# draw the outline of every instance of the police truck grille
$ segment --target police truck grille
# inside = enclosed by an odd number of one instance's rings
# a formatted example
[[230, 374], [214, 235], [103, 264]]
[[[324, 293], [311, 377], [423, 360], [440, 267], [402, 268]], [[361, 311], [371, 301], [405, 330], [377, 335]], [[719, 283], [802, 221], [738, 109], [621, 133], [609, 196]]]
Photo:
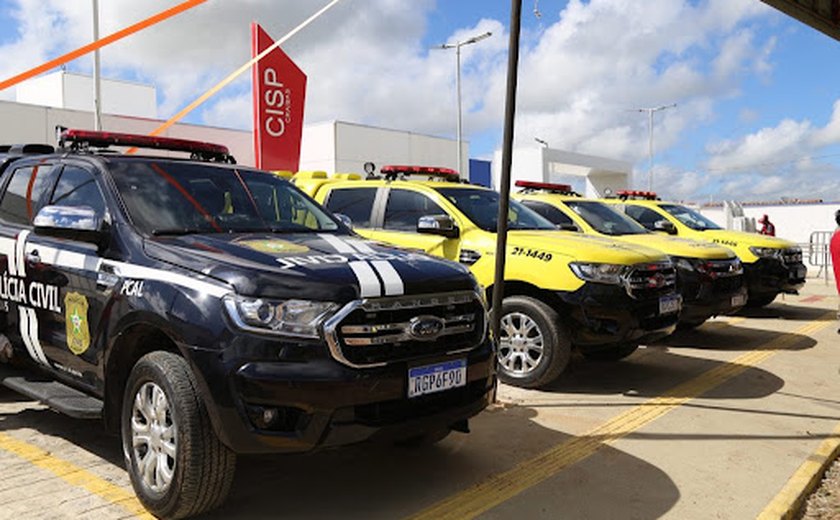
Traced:
[[787, 265], [802, 263], [803, 255], [801, 249], [797, 248], [789, 248], [782, 251], [782, 256], [783, 262]]
[[656, 297], [673, 292], [676, 286], [676, 270], [672, 263], [666, 263], [638, 264], [624, 277], [624, 285], [627, 292], [633, 299], [646, 299]]
[[469, 291], [449, 294], [374, 299], [354, 303], [337, 324], [328, 325], [327, 335], [334, 357], [346, 364], [359, 367], [379, 365], [437, 354], [466, 351], [479, 346], [483, 340], [485, 329], [485, 310], [477, 294]]

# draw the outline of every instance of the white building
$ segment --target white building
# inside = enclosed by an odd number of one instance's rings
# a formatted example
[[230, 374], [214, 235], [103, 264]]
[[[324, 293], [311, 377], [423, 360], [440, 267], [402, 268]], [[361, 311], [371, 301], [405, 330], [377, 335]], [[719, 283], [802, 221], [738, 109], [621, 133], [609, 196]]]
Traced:
[[[457, 151], [457, 144], [455, 140], [403, 131], [375, 127], [340, 121], [330, 121], [305, 125], [302, 139], [300, 171], [322, 170], [329, 173], [342, 172], [363, 172], [363, 165], [367, 162], [372, 162], [378, 167], [388, 164], [436, 166], [458, 170]], [[463, 163], [468, 164], [468, 143], [464, 143], [463, 152]]]
[[[568, 184], [576, 191], [587, 197], [602, 197], [628, 188], [632, 167], [631, 163], [613, 159], [575, 153], [544, 147], [536, 148], [535, 147], [513, 149], [511, 171], [511, 187], [519, 180]], [[493, 162], [493, 186], [498, 188], [501, 176], [502, 152], [497, 150]]]
[[[16, 90], [16, 99], [18, 103], [44, 106], [53, 108], [80, 111], [94, 111], [92, 76], [62, 71], [35, 77], [19, 85]], [[101, 83], [101, 94], [102, 112], [108, 114], [153, 119], [157, 118], [157, 110], [156, 89], [152, 86], [134, 82], [106, 79], [102, 78]]]
[[[438, 166], [458, 169], [457, 140], [338, 121], [305, 125], [303, 131], [300, 170], [320, 170], [328, 172], [363, 172], [364, 163], [373, 161], [378, 167], [388, 164]], [[0, 101], [0, 144], [41, 143], [56, 144], [55, 126], [84, 129], [93, 129], [93, 88], [92, 77], [62, 71], [34, 78], [17, 86], [16, 102]], [[130, 82], [102, 80], [102, 126], [106, 131], [148, 134], [165, 121], [157, 119], [155, 87]], [[161, 135], [225, 144], [240, 164], [255, 165], [252, 132], [191, 124], [177, 123]], [[465, 142], [463, 149], [464, 164], [468, 164], [469, 143]]]

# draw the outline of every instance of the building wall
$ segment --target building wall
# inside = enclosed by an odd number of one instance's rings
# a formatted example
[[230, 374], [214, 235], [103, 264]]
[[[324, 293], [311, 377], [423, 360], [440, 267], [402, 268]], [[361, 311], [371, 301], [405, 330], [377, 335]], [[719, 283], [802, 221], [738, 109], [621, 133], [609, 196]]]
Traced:
[[[300, 169], [304, 171], [320, 170], [328, 173], [343, 172], [362, 173], [365, 162], [373, 162], [377, 168], [388, 164], [438, 166], [457, 169], [457, 144], [454, 140], [407, 132], [338, 121], [305, 125], [303, 132]], [[468, 164], [468, 143], [464, 143], [464, 165]]]
[[[812, 232], [817, 231], [833, 231], [836, 226], [833, 214], [840, 208], [840, 202], [832, 203], [744, 206], [744, 215], [758, 220], [762, 215], [767, 214], [770, 220], [775, 226], [777, 236], [802, 244], [808, 243]], [[722, 207], [703, 207], [700, 212], [723, 227], [726, 227], [726, 218]]]
[[[93, 130], [93, 116], [92, 112], [61, 109], [3, 101], [0, 101], [0, 120], [6, 124], [0, 124], [0, 143], [9, 144], [38, 143], [57, 144], [55, 128], [58, 125], [70, 128]], [[240, 164], [253, 165], [254, 159], [251, 132], [186, 124], [176, 124], [161, 135], [225, 144]], [[150, 119], [103, 115], [103, 128], [108, 131], [147, 134], [159, 126], [163, 121]]]
[[[93, 80], [91, 76], [61, 71], [28, 80], [16, 87], [16, 100], [20, 103], [40, 105], [54, 108], [85, 111], [93, 111]], [[153, 119], [157, 117], [156, 91], [154, 87], [138, 83], [102, 78], [101, 83], [101, 93], [102, 113]]]

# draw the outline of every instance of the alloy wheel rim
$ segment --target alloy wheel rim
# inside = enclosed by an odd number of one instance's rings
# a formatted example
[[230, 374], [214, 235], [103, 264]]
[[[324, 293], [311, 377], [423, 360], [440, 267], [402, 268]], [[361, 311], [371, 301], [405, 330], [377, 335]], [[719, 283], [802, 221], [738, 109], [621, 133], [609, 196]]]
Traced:
[[177, 431], [167, 397], [163, 389], [152, 381], [142, 385], [136, 394], [133, 405], [131, 422], [132, 450], [135, 462], [142, 484], [146, 489], [155, 493], [165, 493], [172, 483], [177, 457]]
[[501, 320], [499, 353], [498, 354], [499, 362], [505, 372], [515, 377], [524, 377], [532, 373], [540, 364], [544, 355], [544, 336], [538, 324], [526, 314], [515, 312], [504, 315]]

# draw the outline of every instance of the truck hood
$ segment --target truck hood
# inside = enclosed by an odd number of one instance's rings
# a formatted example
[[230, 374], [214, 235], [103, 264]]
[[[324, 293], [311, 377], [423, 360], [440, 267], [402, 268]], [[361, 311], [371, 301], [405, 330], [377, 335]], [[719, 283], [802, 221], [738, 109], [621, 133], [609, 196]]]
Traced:
[[312, 232], [296, 234], [196, 234], [178, 237], [161, 237], [145, 241], [145, 251], [152, 258], [226, 282], [235, 288], [237, 294], [281, 299], [298, 298], [342, 303], [364, 297], [428, 294], [474, 289], [475, 283], [467, 268], [423, 254], [380, 245], [354, 236]]
[[702, 238], [725, 246], [737, 248], [740, 247], [761, 247], [783, 249], [798, 247], [795, 243], [784, 239], [755, 233], [727, 230], [706, 230], [701, 232]]
[[736, 258], [734, 253], [729, 249], [710, 242], [674, 237], [656, 233], [645, 233], [632, 235], [623, 235], [615, 238], [623, 242], [650, 247], [661, 251], [670, 256], [693, 258], [708, 260], [723, 260]]
[[666, 255], [660, 251], [645, 246], [627, 243], [607, 238], [581, 234], [569, 231], [510, 231], [508, 239], [508, 249], [518, 247], [531, 250], [544, 251], [565, 256], [574, 261], [600, 263], [608, 263], [624, 265], [664, 261], [668, 259]]

